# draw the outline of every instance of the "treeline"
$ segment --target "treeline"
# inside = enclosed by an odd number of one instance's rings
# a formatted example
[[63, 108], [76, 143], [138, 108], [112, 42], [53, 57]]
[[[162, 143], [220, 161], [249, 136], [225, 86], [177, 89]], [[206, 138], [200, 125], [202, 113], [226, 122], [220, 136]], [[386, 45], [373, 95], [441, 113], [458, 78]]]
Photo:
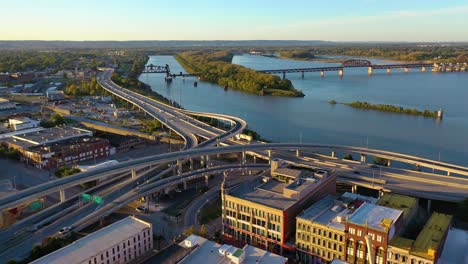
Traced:
[[277, 76], [258, 72], [254, 70], [230, 63], [233, 56], [224, 51], [209, 53], [191, 51], [178, 54], [174, 58], [190, 73], [197, 74], [201, 80], [216, 83], [222, 86], [247, 92], [262, 95], [296, 96], [305, 96], [302, 92], [295, 89], [289, 80], [283, 80]]
[[27, 71], [40, 71], [48, 69], [52, 72], [57, 71], [60, 69], [74, 69], [75, 67], [82, 68], [94, 68], [106, 65], [105, 64], [105, 58], [98, 52], [68, 51], [43, 51], [31, 50], [27, 51], [21, 50], [5, 50], [0, 52], [0, 72], [11, 72], [9, 73]]
[[102, 95], [104, 92], [103, 88], [100, 85], [97, 81], [96, 77], [92, 77], [90, 81], [68, 81], [67, 83], [64, 91], [66, 95], [73, 96], [88, 96], [86, 95], [95, 96]]
[[419, 115], [427, 117], [433, 117], [437, 119], [438, 115], [437, 111], [432, 111], [428, 110], [420, 111], [416, 109], [409, 109], [401, 107], [391, 105], [383, 104], [372, 104], [367, 102], [355, 101], [356, 102], [348, 103], [343, 103], [346, 105], [350, 106], [354, 108], [365, 109], [381, 111], [386, 112], [400, 113], [414, 115]]
[[285, 50], [280, 52], [280, 56], [283, 58], [294, 59], [305, 60], [309, 60], [317, 58], [315, 56], [310, 49], [301, 50], [303, 49], [299, 50]]

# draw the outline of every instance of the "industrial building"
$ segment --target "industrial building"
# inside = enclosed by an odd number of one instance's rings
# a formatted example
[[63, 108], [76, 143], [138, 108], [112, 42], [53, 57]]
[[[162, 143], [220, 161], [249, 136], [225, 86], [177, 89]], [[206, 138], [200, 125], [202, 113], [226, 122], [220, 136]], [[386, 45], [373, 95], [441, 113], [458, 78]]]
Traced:
[[88, 235], [76, 241], [69, 245], [32, 262], [36, 264], [47, 264], [78, 263], [87, 264], [132, 263], [151, 252], [153, 248], [153, 240], [152, 225], [134, 217], [130, 216]]
[[22, 155], [22, 160], [27, 163], [31, 163], [37, 167], [43, 169], [56, 168], [65, 165], [73, 165], [86, 160], [95, 159], [103, 157], [107, 157], [115, 153], [115, 149], [111, 147], [110, 143], [107, 139], [93, 138], [93, 133], [87, 130], [66, 126], [62, 126], [21, 134], [17, 134], [10, 137], [2, 139], [2, 144], [6, 147], [18, 150]]
[[284, 249], [291, 252], [295, 250], [294, 242], [289, 241], [295, 237], [295, 217], [313, 203], [328, 195], [336, 193], [336, 176], [334, 172], [317, 169], [294, 167], [279, 160], [273, 160], [271, 164], [271, 170], [264, 175], [262, 180], [258, 179], [251, 182], [246, 182], [235, 188], [227, 189], [224, 181], [222, 188], [222, 210], [223, 236], [225, 240], [239, 245], [248, 244], [276, 253], [283, 254]]
[[40, 126], [40, 122], [36, 120], [31, 119], [27, 117], [20, 117], [16, 118], [11, 118], [8, 123], [10, 127], [11, 128], [16, 131], [19, 130], [34, 128], [36, 128]]
[[344, 254], [345, 222], [362, 204], [367, 203], [375, 204], [375, 198], [350, 193], [346, 193], [341, 196], [330, 195], [317, 202], [303, 212], [303, 213], [296, 217], [296, 242], [297, 256], [302, 263], [320, 263], [322, 260], [329, 261], [336, 259], [344, 260]]
[[241, 249], [227, 244], [221, 245], [201, 237], [195, 235], [191, 235], [179, 244], [184, 248], [191, 249], [193, 250], [177, 263], [184, 264], [212, 263], [223, 264], [288, 264], [288, 259], [279, 255], [248, 245], [243, 246]]

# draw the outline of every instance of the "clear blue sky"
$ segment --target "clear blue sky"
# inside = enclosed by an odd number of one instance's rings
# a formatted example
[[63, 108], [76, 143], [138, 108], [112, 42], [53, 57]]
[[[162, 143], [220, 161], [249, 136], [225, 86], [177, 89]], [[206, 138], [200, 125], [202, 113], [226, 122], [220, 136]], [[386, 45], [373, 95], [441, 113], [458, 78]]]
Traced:
[[281, 1], [275, 0], [21, 0], [0, 0], [0, 40], [224, 40], [279, 39], [348, 41], [468, 41], [468, 1], [434, 0], [288, 0]]

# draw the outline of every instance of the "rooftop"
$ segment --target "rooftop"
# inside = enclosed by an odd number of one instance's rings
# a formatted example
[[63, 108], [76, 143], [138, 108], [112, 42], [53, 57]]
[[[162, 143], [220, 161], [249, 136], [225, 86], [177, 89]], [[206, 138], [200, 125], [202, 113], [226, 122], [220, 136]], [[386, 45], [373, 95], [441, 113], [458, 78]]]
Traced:
[[19, 145], [24, 148], [46, 144], [83, 136], [92, 136], [92, 132], [88, 130], [65, 126], [57, 127], [50, 128], [43, 130], [21, 134], [17, 134], [6, 140], [5, 141], [12, 144]]
[[389, 243], [389, 245], [392, 246], [410, 251], [412, 246], [414, 242], [414, 240], [398, 236], [395, 236]]
[[42, 263], [47, 264], [78, 263], [82, 263], [91, 257], [110, 248], [114, 245], [123, 241], [147, 228], [151, 228], [151, 224], [145, 222], [133, 217], [128, 217], [84, 237], [65, 247], [51, 253], [33, 262], [37, 264]]
[[363, 226], [366, 225], [372, 229], [385, 231], [386, 229], [391, 227], [399, 218], [403, 212], [400, 210], [385, 207], [368, 203], [364, 203], [361, 207], [357, 209], [355, 213], [349, 218], [349, 222]]
[[441, 255], [439, 259], [439, 263], [447, 264], [451, 264], [468, 263], [468, 251], [466, 250], [468, 247], [468, 231], [454, 228], [450, 228], [447, 237], [444, 248]]
[[304, 171], [295, 169], [287, 168], [278, 168], [274, 170], [273, 173], [276, 174], [282, 175], [293, 178], [297, 178], [301, 176], [304, 173], [302, 172]]
[[[220, 251], [231, 253], [234, 257], [239, 257], [243, 254], [245, 254], [245, 259], [240, 263], [245, 264], [282, 264], [287, 263], [288, 259], [286, 258], [261, 249], [248, 245], [244, 246], [242, 249], [227, 245], [221, 245], [209, 240], [191, 234], [187, 239], [191, 241], [192, 246], [199, 245], [196, 249], [179, 262], [181, 264], [188, 264], [192, 263], [196, 264], [201, 263], [212, 264], [227, 264], [232, 263], [230, 259], [221, 254]], [[185, 240], [178, 245], [186, 247]]]
[[446, 232], [450, 225], [452, 218], [452, 216], [434, 212], [429, 219], [417, 237], [413, 245], [412, 252], [415, 255], [429, 259], [434, 259], [434, 251], [438, 251], [437, 250], [444, 237]]
[[345, 219], [350, 217], [363, 203], [366, 200], [359, 197], [367, 198], [368, 197], [346, 193], [340, 197], [329, 195], [314, 204], [296, 218], [321, 224], [335, 229], [343, 231], [345, 230], [344, 221]]
[[410, 209], [417, 205], [418, 201], [418, 199], [413, 197], [401, 195], [399, 194], [390, 193], [386, 193], [377, 201], [377, 205], [379, 205], [399, 210], [401, 210], [405, 213], [403, 213], [405, 219], [409, 213], [410, 214], [411, 210]]

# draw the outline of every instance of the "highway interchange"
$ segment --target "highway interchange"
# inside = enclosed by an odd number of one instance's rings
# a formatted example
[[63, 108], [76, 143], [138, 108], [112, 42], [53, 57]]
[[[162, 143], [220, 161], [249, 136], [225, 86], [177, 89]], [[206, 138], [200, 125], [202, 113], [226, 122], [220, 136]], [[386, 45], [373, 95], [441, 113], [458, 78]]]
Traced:
[[[0, 259], [6, 260], [14, 258], [19, 259], [27, 256], [33, 245], [40, 242], [44, 237], [56, 234], [59, 229], [65, 226], [72, 226], [78, 231], [110, 214], [134, 200], [191, 179], [203, 177], [208, 174], [222, 173], [227, 170], [265, 170], [269, 166], [265, 163], [254, 164], [243, 159], [240, 164], [217, 166], [212, 166], [206, 157], [222, 154], [240, 153], [265, 159], [282, 158], [298, 164], [335, 170], [339, 173], [340, 179], [353, 185], [363, 186], [379, 190], [398, 192], [425, 198], [452, 201], [459, 201], [468, 195], [468, 168], [413, 156], [391, 152], [357, 147], [313, 144], [281, 143], [273, 143], [267, 144], [258, 142], [251, 144], [235, 140], [234, 136], [242, 132], [248, 124], [241, 119], [225, 115], [187, 111], [166, 105], [116, 85], [110, 78], [113, 70], [105, 69], [98, 78], [99, 83], [109, 92], [131, 103], [154, 118], [159, 120], [176, 133], [185, 141], [185, 147], [183, 151], [161, 154], [127, 161], [109, 167], [81, 173], [42, 184], [0, 199], [0, 209], [5, 210], [25, 203], [34, 199], [90, 181], [105, 178], [110, 179], [105, 184], [96, 187], [95, 193], [103, 196], [105, 202], [103, 206], [79, 203], [79, 196], [70, 197], [65, 201], [27, 218], [0, 232], [0, 241], [8, 241], [0, 249]], [[306, 151], [323, 152], [353, 153], [359, 155], [376, 156], [446, 172], [457, 175], [448, 176], [390, 167], [372, 166], [364, 162], [354, 162], [315, 154], [305, 155]], [[180, 170], [176, 175], [162, 179], [163, 175], [173, 172], [173, 168], [168, 168], [166, 164], [181, 164], [185, 161], [199, 159], [206, 161], [201, 169], [192, 170], [184, 173]], [[226, 131], [205, 124], [190, 116], [200, 116], [216, 118], [231, 123], [231, 128]], [[27, 229], [43, 223], [36, 231]], [[200, 137], [206, 140], [199, 142]]]

